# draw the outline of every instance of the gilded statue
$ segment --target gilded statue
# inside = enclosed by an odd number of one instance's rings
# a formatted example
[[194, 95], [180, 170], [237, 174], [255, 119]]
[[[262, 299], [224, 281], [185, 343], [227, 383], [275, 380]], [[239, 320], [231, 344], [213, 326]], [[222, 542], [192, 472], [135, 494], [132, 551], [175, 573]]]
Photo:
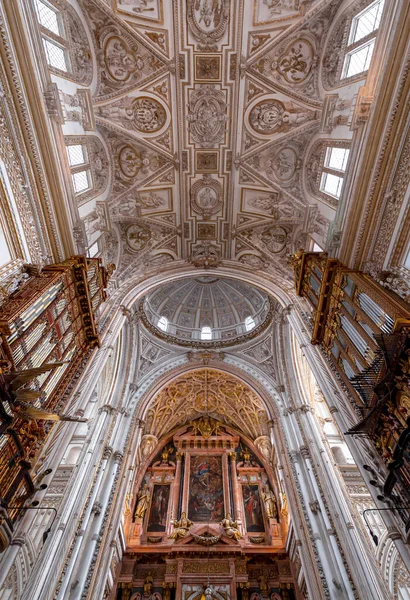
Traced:
[[143, 489], [138, 493], [138, 501], [135, 513], [135, 517], [139, 518], [143, 518], [147, 510], [151, 497], [148, 490], [148, 486], [145, 484]]
[[168, 464], [169, 459], [169, 455], [173, 453], [174, 449], [172, 446], [165, 446], [161, 453], [162, 464]]
[[288, 505], [287, 496], [285, 492], [283, 492], [282, 497], [282, 505], [281, 512], [282, 516], [286, 519], [288, 515]]
[[243, 537], [239, 531], [237, 522], [232, 520], [230, 513], [227, 513], [225, 519], [222, 520], [220, 524], [223, 528], [227, 537], [235, 539], [237, 541]]
[[247, 448], [245, 448], [240, 454], [244, 461], [244, 463], [247, 467], [248, 466], [252, 465], [251, 459], [252, 455], [249, 449]]
[[153, 586], [153, 579], [150, 572], [148, 572], [143, 587], [143, 593], [144, 597], [150, 597], [152, 592]]
[[180, 521], [176, 520], [172, 522], [174, 529], [172, 533], [170, 534], [169, 538], [177, 540], [183, 537], [185, 537], [193, 523], [192, 521], [187, 518], [186, 512], [182, 512]]
[[259, 586], [262, 597], [267, 597], [269, 592], [268, 587], [265, 576], [263, 575], [262, 574], [259, 578]]
[[278, 515], [277, 504], [275, 495], [268, 485], [266, 485], [265, 490], [261, 492], [262, 498], [265, 505], [266, 511], [268, 518], [278, 519]]

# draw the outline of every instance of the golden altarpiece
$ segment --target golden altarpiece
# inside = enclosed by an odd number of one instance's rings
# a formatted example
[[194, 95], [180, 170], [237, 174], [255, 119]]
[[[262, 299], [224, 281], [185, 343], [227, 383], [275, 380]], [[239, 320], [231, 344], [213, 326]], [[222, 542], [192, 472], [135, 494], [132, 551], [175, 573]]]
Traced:
[[266, 598], [278, 600], [292, 600], [298, 597], [295, 587], [294, 568], [286, 553], [285, 543], [288, 527], [287, 518], [286, 495], [282, 493], [274, 469], [254, 443], [231, 427], [205, 414], [183, 426], [175, 429], [158, 443], [154, 436], [146, 435], [142, 448], [146, 458], [141, 464], [135, 483], [134, 506], [129, 508], [126, 524], [127, 548], [118, 581], [117, 600], [169, 599], [197, 600], [206, 599], [207, 586], [212, 588], [213, 598], [223, 599], [237, 597], [243, 600]]

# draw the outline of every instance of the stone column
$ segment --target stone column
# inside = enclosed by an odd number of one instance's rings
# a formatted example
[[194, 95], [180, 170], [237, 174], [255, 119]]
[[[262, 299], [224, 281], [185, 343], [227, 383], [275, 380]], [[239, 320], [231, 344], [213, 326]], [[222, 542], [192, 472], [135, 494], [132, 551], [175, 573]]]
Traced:
[[245, 535], [245, 525], [243, 508], [243, 504], [241, 495], [240, 486], [238, 479], [236, 464], [236, 452], [230, 452], [229, 454], [230, 466], [231, 470], [232, 488], [234, 502], [235, 514], [235, 519], [238, 523], [242, 534]]
[[176, 460], [177, 460], [173, 491], [172, 498], [172, 503], [171, 520], [178, 520], [178, 507], [179, 501], [181, 480], [182, 466], [183, 453], [178, 451], [176, 454]]
[[80, 600], [83, 594], [87, 579], [87, 576], [92, 576], [92, 563], [96, 547], [99, 540], [103, 533], [104, 520], [110, 496], [116, 477], [119, 467], [123, 459], [123, 455], [119, 452], [115, 452], [111, 459], [103, 482], [100, 487], [101, 491], [98, 501], [94, 502], [91, 511], [94, 512], [94, 517], [90, 527], [87, 533], [87, 541], [82, 553], [78, 556], [77, 563], [77, 571], [68, 596], [69, 600]]

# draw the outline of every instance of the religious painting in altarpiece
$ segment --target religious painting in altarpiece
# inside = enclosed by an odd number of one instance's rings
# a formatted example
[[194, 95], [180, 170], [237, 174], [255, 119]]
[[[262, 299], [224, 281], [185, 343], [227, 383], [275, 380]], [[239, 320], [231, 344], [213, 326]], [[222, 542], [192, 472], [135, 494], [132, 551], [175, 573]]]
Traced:
[[159, 485], [155, 484], [153, 487], [153, 492], [147, 528], [147, 532], [166, 532], [167, 516], [170, 492], [170, 485]]
[[190, 518], [195, 522], [218, 522], [224, 517], [224, 510], [223, 482], [222, 467], [222, 456], [216, 456], [192, 455], [190, 462], [189, 501], [188, 513]]
[[242, 489], [244, 505], [244, 512], [246, 524], [246, 530], [249, 532], [263, 532], [265, 528], [264, 525], [260, 494], [258, 485], [242, 485]]

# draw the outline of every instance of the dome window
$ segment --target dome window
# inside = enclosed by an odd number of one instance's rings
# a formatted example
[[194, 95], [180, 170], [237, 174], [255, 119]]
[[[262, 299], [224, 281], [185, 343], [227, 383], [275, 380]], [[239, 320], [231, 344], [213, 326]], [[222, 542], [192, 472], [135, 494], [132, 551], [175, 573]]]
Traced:
[[205, 326], [201, 328], [201, 340], [212, 340], [212, 331], [211, 327], [207, 326]]
[[168, 328], [168, 320], [165, 316], [161, 316], [158, 321], [158, 326], [162, 331], [166, 332]]
[[248, 316], [245, 320], [245, 328], [247, 332], [248, 332], [254, 329], [256, 325], [254, 318], [250, 316]]

